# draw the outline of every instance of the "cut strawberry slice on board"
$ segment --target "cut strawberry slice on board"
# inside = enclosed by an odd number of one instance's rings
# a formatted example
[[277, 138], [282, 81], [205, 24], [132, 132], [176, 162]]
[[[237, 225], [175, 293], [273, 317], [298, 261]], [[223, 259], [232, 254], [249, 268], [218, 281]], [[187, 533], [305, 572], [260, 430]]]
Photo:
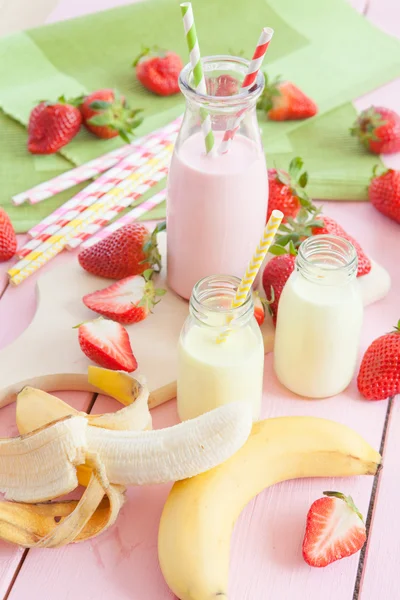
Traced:
[[128, 333], [124, 327], [118, 323], [101, 318], [85, 323], [79, 326], [78, 334], [80, 347], [86, 356], [91, 360], [100, 366], [110, 369], [132, 372], [136, 370], [138, 365], [132, 351]]
[[88, 308], [108, 318], [123, 324], [131, 324], [139, 322], [145, 319], [159, 301], [159, 298], [166, 293], [166, 289], [155, 289], [154, 285], [151, 279], [153, 271], [148, 269], [142, 276], [133, 276], [121, 280], [104, 289], [94, 292], [83, 297], [83, 302]]
[[339, 492], [324, 492], [324, 497], [317, 500], [311, 506], [307, 516], [306, 530], [303, 542], [303, 558], [310, 566], [319, 567], [325, 567], [333, 562], [352, 555], [362, 548], [366, 540], [366, 528], [361, 514], [356, 507], [352, 498]]

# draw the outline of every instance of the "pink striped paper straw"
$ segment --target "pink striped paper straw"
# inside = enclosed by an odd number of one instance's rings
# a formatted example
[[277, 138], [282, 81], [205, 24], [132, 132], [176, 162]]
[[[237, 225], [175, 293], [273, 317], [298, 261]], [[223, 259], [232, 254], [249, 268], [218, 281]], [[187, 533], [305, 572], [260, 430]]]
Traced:
[[[109, 178], [110, 170], [97, 179], [83, 190], [69, 200], [43, 220], [28, 231], [29, 235], [34, 238], [45, 231], [49, 226], [53, 225], [60, 220], [64, 221], [72, 218], [70, 211], [74, 211], [82, 204], [82, 210], [86, 209], [85, 201], [88, 197], [96, 193], [97, 197], [103, 194], [102, 188], [105, 182], [109, 183]], [[157, 130], [151, 138], [142, 145], [142, 154], [143, 152], [143, 146], [145, 146], [154, 153], [156, 145], [163, 147], [175, 141], [180, 126], [181, 118], [172, 122], [164, 128]], [[121, 168], [119, 164], [115, 169]]]
[[[91, 202], [94, 196], [98, 197], [110, 189], [110, 184], [115, 185], [115, 180], [109, 181], [114, 177], [118, 178], [118, 173], [121, 169], [121, 164], [100, 176], [100, 177], [57, 209], [37, 225], [30, 229], [28, 233], [34, 238], [43, 233], [50, 233], [49, 226], [56, 226], [59, 221], [63, 224], [74, 217], [79, 212], [86, 209]], [[149, 151], [153, 154], [169, 144], [174, 143], [178, 132], [179, 124], [175, 122], [166, 127], [162, 136], [152, 138], [144, 145], [149, 146]], [[132, 164], [137, 157], [137, 152], [124, 160], [124, 164]], [[50, 230], [54, 234], [54, 227]]]
[[78, 184], [90, 179], [106, 171], [115, 165], [121, 160], [134, 152], [150, 139], [156, 137], [161, 138], [165, 129], [175, 125], [179, 128], [182, 118], [180, 117], [165, 127], [159, 129], [133, 141], [132, 143], [112, 151], [64, 173], [46, 182], [44, 182], [26, 191], [18, 194], [12, 197], [13, 205], [19, 205], [27, 201], [32, 204], [36, 204]]
[[[117, 173], [116, 168], [109, 170], [108, 179], [104, 181], [100, 194], [96, 190], [83, 199], [79, 205], [62, 216], [53, 224], [48, 226], [45, 230], [34, 238], [28, 241], [25, 245], [18, 249], [17, 255], [21, 258], [25, 257], [43, 243], [53, 236], [61, 229], [67, 225], [92, 205], [99, 200], [99, 198], [117, 186], [133, 173], [141, 167], [145, 166], [148, 161], [158, 155], [169, 143], [163, 141], [154, 148], [155, 152], [151, 153], [147, 152], [132, 164], [133, 156], [126, 158], [122, 163]], [[141, 195], [139, 194], [133, 197], [137, 188], [131, 193], [132, 197], [118, 212], [130, 204]], [[157, 182], [157, 175], [153, 175], [152, 179], [156, 178], [150, 187], [154, 186]], [[166, 170], [163, 169], [161, 178], [166, 176]], [[74, 248], [80, 245], [81, 238]], [[124, 198], [121, 202], [121, 205], [125, 202]]]
[[73, 250], [80, 246], [84, 241], [88, 240], [95, 234], [101, 236], [101, 232], [105, 226], [113, 220], [117, 215], [135, 202], [149, 190], [166, 177], [168, 170], [167, 168], [163, 168], [153, 174], [152, 178], [143, 183], [121, 200], [119, 204], [111, 209], [101, 217], [88, 226], [85, 230], [71, 240], [66, 247], [69, 250]]
[[[246, 75], [242, 83], [241, 89], [249, 88], [253, 85], [256, 79], [263, 62], [265, 55], [274, 32], [273, 28], [265, 27], [262, 31]], [[231, 141], [238, 130], [243, 116], [247, 109], [243, 109], [237, 113], [234, 121], [233, 126], [226, 130], [222, 141], [218, 149], [218, 153], [222, 154], [228, 151]]]
[[140, 217], [154, 208], [165, 200], [166, 200], [166, 190], [164, 189], [156, 194], [152, 197], [133, 209], [128, 213], [108, 226], [100, 230], [89, 239], [82, 244], [82, 249], [90, 247], [107, 237], [122, 227], [133, 222]]

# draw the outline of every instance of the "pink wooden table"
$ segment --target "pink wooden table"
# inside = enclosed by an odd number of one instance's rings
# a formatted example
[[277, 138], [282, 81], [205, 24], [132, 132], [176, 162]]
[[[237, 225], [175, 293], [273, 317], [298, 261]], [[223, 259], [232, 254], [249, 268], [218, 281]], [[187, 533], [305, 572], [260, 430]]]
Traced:
[[[400, 407], [395, 399], [374, 403], [362, 401], [353, 382], [345, 393], [333, 399], [310, 402], [294, 398], [279, 385], [274, 375], [270, 355], [266, 360], [263, 417], [287, 415], [314, 415], [340, 421], [354, 428], [384, 454], [384, 467], [379, 478], [358, 478], [339, 480], [307, 480], [284, 483], [263, 492], [243, 512], [235, 529], [231, 565], [230, 600], [322, 600], [400, 600], [400, 588], [398, 584], [400, 480], [399, 468], [400, 444]], [[164, 582], [157, 562], [157, 531], [160, 514], [170, 485], [157, 487], [130, 489], [127, 502], [114, 528], [93, 541], [57, 550], [22, 550], [0, 542], [0, 599], [22, 600], [164, 600], [174, 597]], [[309, 505], [326, 489], [336, 489], [352, 494], [363, 513], [368, 516], [369, 537], [365, 551], [322, 570], [309, 568], [301, 559], [301, 545], [305, 518]], [[369, 204], [329, 203], [325, 210], [358, 237], [368, 253], [391, 273], [393, 279], [392, 290], [387, 298], [367, 309], [361, 351], [378, 335], [389, 330], [400, 317], [399, 226], [379, 214]], [[6, 275], [7, 264], [0, 265], [0, 347], [7, 345], [23, 331], [35, 312], [35, 280], [34, 276], [19, 288], [8, 287]], [[388, 33], [400, 36], [400, 0], [351, 0], [354, 7]], [[61, 0], [50, 16], [49, 22], [121, 4], [127, 0]], [[356, 101], [357, 109], [378, 103], [400, 110], [400, 79]], [[87, 393], [61, 393], [62, 397], [79, 409], [101, 412], [115, 408], [112, 400]], [[175, 405], [172, 401], [154, 411], [155, 427], [167, 426], [177, 422]], [[1, 410], [0, 435], [16, 435], [13, 405]], [[400, 156], [386, 160], [388, 165], [400, 168]], [[56, 259], [58, 263], [75, 258], [69, 254]]]

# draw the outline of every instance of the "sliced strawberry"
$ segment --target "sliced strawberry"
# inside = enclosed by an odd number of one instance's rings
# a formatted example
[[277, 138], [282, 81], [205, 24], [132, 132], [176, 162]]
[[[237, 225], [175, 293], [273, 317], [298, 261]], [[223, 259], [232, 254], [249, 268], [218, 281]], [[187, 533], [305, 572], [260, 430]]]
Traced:
[[125, 328], [121, 325], [115, 322], [101, 318], [83, 324], [79, 326], [78, 335], [79, 343], [82, 350], [87, 357], [98, 365], [109, 369], [120, 370], [131, 372], [137, 369], [137, 362], [132, 352], [128, 333]]
[[317, 500], [312, 504], [308, 513], [305, 533], [302, 550], [304, 559], [310, 566], [319, 567], [325, 567], [333, 562], [352, 555], [362, 548], [366, 540], [366, 528], [361, 514], [356, 507], [352, 498], [339, 492], [324, 492], [324, 497]]
[[265, 312], [263, 303], [260, 297], [258, 292], [253, 292], [254, 314], [254, 315], [259, 326], [263, 324], [265, 317]]
[[167, 291], [163, 289], [155, 289], [151, 278], [154, 271], [148, 270], [143, 273], [143, 276], [134, 276], [123, 279], [103, 289], [87, 295], [83, 297], [84, 304], [90, 309], [108, 318], [123, 324], [131, 324], [139, 322], [145, 319], [159, 301], [155, 297], [162, 297]]

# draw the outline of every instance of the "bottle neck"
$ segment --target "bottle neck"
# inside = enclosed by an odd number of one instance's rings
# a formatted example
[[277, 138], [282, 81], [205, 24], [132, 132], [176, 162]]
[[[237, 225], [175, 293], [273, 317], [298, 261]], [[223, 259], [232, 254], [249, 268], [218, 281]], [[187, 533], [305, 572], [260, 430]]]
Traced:
[[233, 114], [240, 112], [245, 113], [251, 108], [255, 108], [257, 100], [264, 89], [264, 76], [260, 70], [254, 83], [250, 88], [242, 88], [242, 83], [248, 71], [249, 61], [243, 58], [225, 55], [203, 57], [202, 63], [207, 93], [200, 93], [194, 86], [192, 68], [190, 64], [186, 65], [179, 75], [179, 86], [187, 101], [193, 106], [206, 109], [208, 113]]
[[254, 307], [251, 294], [248, 295], [244, 303], [238, 308], [230, 308], [241, 279], [233, 276], [213, 275], [205, 278], [201, 280], [194, 286], [190, 301], [190, 313], [197, 323], [207, 327], [216, 328], [225, 327], [229, 323], [231, 328], [240, 327], [247, 324], [254, 314]]
[[321, 285], [343, 285], [351, 281], [356, 277], [358, 265], [358, 260], [356, 251], [353, 245], [347, 240], [337, 236], [320, 234], [310, 237], [303, 241], [299, 248], [296, 260], [296, 269], [305, 278], [313, 283]]

